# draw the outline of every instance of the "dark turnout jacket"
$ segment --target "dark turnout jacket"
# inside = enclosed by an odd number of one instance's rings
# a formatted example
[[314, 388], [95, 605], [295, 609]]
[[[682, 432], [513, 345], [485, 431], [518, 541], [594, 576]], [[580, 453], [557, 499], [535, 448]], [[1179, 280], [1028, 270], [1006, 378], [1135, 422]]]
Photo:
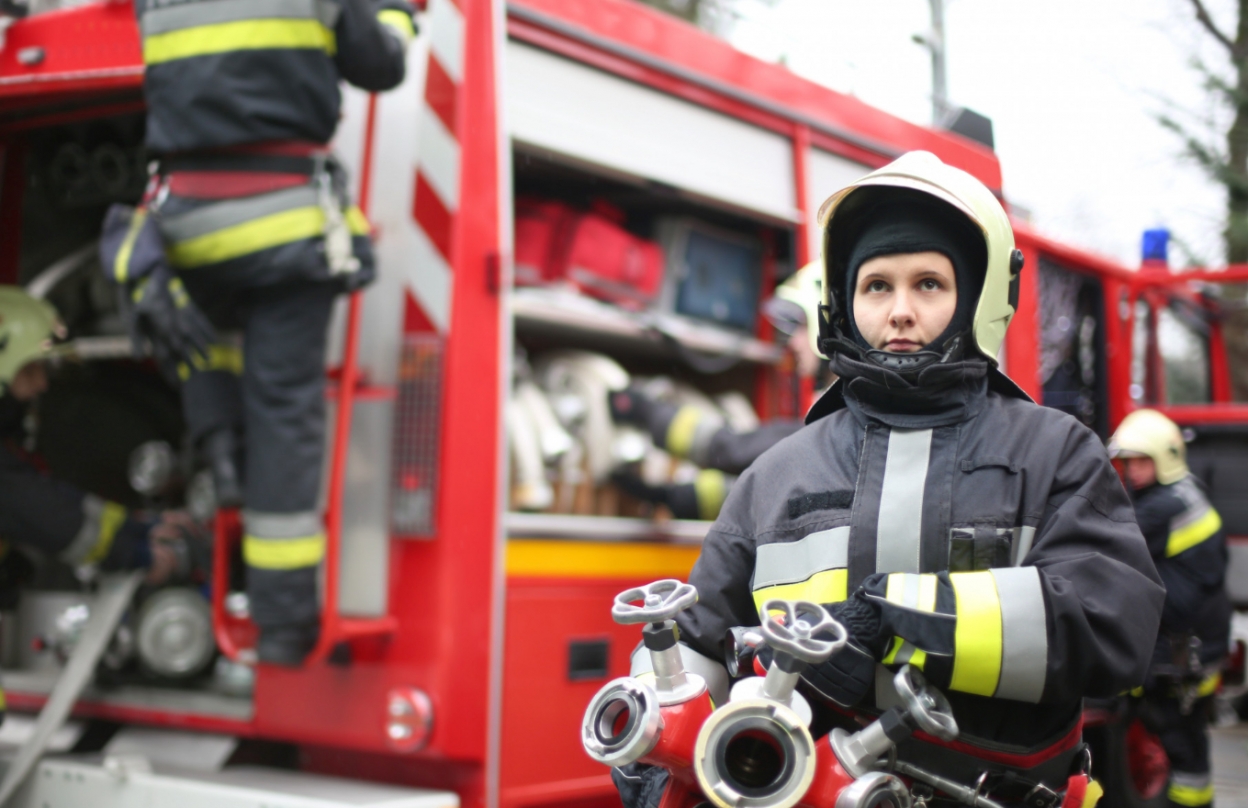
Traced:
[[365, 90], [384, 91], [402, 82], [405, 70], [405, 34], [411, 36], [411, 6], [398, 0], [136, 0], [146, 67], [144, 86], [148, 109], [146, 145], [155, 154], [209, 150], [252, 143], [291, 140], [325, 144], [333, 137], [339, 118], [341, 100], [338, 82], [342, 79]]
[[[950, 696], [964, 744], [1025, 755], [1072, 736], [1083, 696], [1111, 696], [1141, 683], [1152, 651], [1164, 594], [1126, 493], [1096, 435], [1067, 414], [1038, 406], [983, 361], [936, 367], [915, 387], [886, 371], [837, 358], [833, 368], [843, 379], [813, 407], [806, 427], [765, 453], [742, 475], [709, 533], [690, 579], [701, 599], [679, 618], [683, 640], [703, 655], [719, 660], [726, 631], [735, 625], [758, 625], [758, 607], [771, 597], [837, 603], [871, 578], [895, 635], [883, 660], [891, 671], [907, 660]], [[881, 668], [874, 697], [879, 708], [888, 706], [890, 676]]]
[[1197, 479], [1191, 474], [1172, 484], [1150, 486], [1137, 492], [1135, 504], [1137, 519], [1167, 592], [1157, 650], [1158, 661], [1168, 662], [1174, 657], [1170, 644], [1174, 638], [1193, 633], [1201, 642], [1199, 653], [1200, 661], [1207, 664], [1221, 659], [1227, 652], [1231, 608], [1224, 586], [1228, 561], [1225, 537], [1220, 516], [1212, 506]]

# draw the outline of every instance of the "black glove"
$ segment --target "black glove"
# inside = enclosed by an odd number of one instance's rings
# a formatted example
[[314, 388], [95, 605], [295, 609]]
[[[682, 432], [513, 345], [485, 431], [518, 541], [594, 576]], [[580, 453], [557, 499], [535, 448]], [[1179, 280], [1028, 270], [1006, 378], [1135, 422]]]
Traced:
[[845, 647], [822, 664], [808, 667], [802, 676], [806, 683], [826, 698], [843, 707], [853, 707], [872, 689], [875, 679], [875, 663], [883, 655], [888, 639], [883, 633], [879, 607], [864, 596], [861, 589], [845, 601], [824, 606], [831, 616], [843, 625], [848, 633], [849, 639]]
[[618, 791], [624, 808], [658, 808], [671, 774], [665, 768], [634, 762], [611, 770], [611, 777]]
[[611, 482], [628, 495], [645, 502], [667, 505], [676, 519], [695, 519], [704, 518], [700, 512], [696, 487], [691, 483], [679, 484], [671, 483], [654, 486], [648, 484], [635, 474], [617, 470], [611, 476]]
[[188, 296], [181, 282], [168, 267], [160, 267], [136, 285], [131, 295], [133, 304], [130, 319], [131, 336], [136, 353], [141, 353], [145, 343], [150, 344], [153, 356], [161, 369], [175, 384], [179, 377], [179, 365], [201, 363], [208, 359], [210, 345], [217, 339], [212, 325]]

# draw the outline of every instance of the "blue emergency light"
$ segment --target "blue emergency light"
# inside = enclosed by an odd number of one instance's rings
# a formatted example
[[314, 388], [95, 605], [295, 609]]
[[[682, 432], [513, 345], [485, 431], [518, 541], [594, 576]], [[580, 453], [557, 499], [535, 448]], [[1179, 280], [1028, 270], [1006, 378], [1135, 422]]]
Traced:
[[1168, 263], [1167, 250], [1170, 233], [1167, 228], [1155, 228], [1144, 231], [1142, 239], [1142, 258], [1144, 262], [1159, 262], [1163, 264]]

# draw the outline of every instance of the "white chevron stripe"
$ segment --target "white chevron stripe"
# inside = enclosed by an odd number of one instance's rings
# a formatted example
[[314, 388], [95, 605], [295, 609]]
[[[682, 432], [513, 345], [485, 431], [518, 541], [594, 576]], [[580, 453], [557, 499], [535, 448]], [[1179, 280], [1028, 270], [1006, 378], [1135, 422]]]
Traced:
[[431, 39], [431, 50], [451, 79], [457, 84], [461, 83], [463, 76], [464, 26], [462, 12], [449, 0], [429, 0], [427, 13], [428, 27]]
[[407, 283], [426, 314], [439, 333], [445, 334], [449, 332], [450, 305], [453, 279], [451, 269], [420, 226], [416, 224], [411, 231], [411, 247], [408, 260], [403, 265]]
[[439, 117], [428, 105], [423, 104], [419, 138], [419, 168], [438, 195], [445, 208], [452, 214], [458, 210], [459, 202], [460, 146], [452, 134], [445, 126]]

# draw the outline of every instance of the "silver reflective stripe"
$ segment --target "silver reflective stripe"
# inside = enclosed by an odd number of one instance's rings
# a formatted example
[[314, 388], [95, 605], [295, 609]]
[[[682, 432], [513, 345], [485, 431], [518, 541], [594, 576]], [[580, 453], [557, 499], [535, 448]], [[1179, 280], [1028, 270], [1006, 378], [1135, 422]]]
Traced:
[[[681, 641], [678, 645], [686, 671], [702, 677], [705, 681], [714, 704], [722, 705], [727, 703], [729, 692], [729, 679], [727, 670], [722, 663], [701, 654]], [[639, 644], [632, 653], [630, 660], [630, 675], [636, 677], [654, 673], [650, 654], [643, 644]]]
[[308, 185], [278, 191], [237, 200], [216, 203], [173, 216], [161, 217], [160, 230], [166, 239], [175, 243], [186, 241], [266, 216], [308, 206], [320, 206], [316, 189]]
[[754, 591], [765, 587], [798, 582], [806, 580], [816, 573], [827, 570], [847, 567], [849, 537], [851, 528], [844, 526], [814, 533], [794, 542], [765, 544], [757, 547], [753, 583], [752, 587]]
[[315, 511], [310, 511], [281, 514], [244, 510], [243, 517], [246, 533], [257, 538], [272, 539], [302, 538], [319, 535], [323, 532], [323, 524], [320, 514]]
[[1202, 789], [1206, 788], [1213, 782], [1211, 773], [1194, 773], [1182, 772], [1171, 769], [1171, 781], [1175, 784], [1189, 788], [1198, 789]]
[[82, 501], [83, 523], [69, 546], [62, 551], [59, 556], [62, 561], [72, 565], [77, 565], [90, 554], [98, 543], [103, 513], [106, 502], [98, 496], [91, 494], [87, 494]]
[[201, 26], [240, 21], [264, 19], [317, 19], [327, 28], [333, 29], [341, 10], [337, 4], [323, 0], [200, 0], [200, 1], [158, 8], [147, 9], [141, 20], [142, 34], [146, 37]]
[[922, 516], [925, 486], [931, 448], [932, 430], [910, 430], [892, 429], [889, 436], [877, 527], [876, 552], [876, 572], [920, 572]]
[[726, 426], [719, 418], [703, 417], [697, 422], [688, 455], [689, 461], [704, 467], [709, 465], [709, 453], [712, 440], [719, 430]]
[[1036, 532], [1036, 526], [1023, 526], [1015, 529], [1017, 532], [1017, 537], [1013, 547], [1011, 560], [1012, 566], [1019, 566], [1023, 563], [1033, 544]]
[[1035, 567], [998, 568], [990, 570], [995, 582], [1001, 610], [1002, 628], [1002, 656], [1000, 676], [995, 697], [1038, 703], [1044, 691], [1047, 665], [1047, 629], [1045, 604], [1038, 571]]

